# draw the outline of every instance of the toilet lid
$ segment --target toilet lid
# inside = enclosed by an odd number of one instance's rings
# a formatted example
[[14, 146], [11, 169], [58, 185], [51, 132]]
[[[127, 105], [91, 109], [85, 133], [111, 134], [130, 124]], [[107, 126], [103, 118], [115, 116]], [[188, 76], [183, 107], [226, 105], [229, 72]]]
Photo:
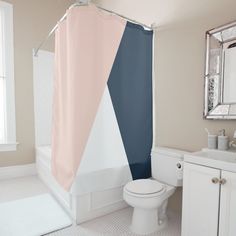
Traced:
[[152, 194], [157, 193], [163, 190], [164, 187], [163, 184], [160, 183], [154, 180], [146, 179], [139, 179], [141, 180], [136, 180], [128, 183], [125, 187], [126, 190], [132, 193], [137, 194], [144, 194], [142, 195], [148, 194]]

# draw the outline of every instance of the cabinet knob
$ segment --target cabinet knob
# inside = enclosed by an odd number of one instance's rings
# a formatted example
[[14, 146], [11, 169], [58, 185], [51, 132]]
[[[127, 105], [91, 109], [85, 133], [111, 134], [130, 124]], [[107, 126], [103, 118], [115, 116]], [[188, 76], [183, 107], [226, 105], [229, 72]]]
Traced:
[[219, 179], [215, 177], [216, 178], [212, 178], [211, 182], [212, 180], [212, 183], [216, 184], [219, 183]]
[[226, 179], [222, 178], [224, 179], [220, 179], [219, 182], [221, 185], [227, 184], [225, 183], [227, 182]]

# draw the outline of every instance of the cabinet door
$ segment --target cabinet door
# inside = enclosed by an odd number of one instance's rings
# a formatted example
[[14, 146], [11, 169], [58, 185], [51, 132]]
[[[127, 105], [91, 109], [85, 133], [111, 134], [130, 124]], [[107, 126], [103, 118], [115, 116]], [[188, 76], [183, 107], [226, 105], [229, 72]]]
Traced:
[[222, 170], [222, 174], [221, 178], [226, 180], [226, 182], [221, 184], [221, 193], [220, 210], [219, 231], [219, 236], [235, 236], [236, 234], [236, 173], [227, 172]]
[[[218, 230], [218, 224], [219, 202], [219, 184], [217, 181], [220, 177], [220, 170], [215, 169], [188, 163], [184, 163], [183, 190], [183, 201], [182, 224], [182, 232], [181, 236], [217, 236]], [[216, 181], [216, 183], [212, 183]]]

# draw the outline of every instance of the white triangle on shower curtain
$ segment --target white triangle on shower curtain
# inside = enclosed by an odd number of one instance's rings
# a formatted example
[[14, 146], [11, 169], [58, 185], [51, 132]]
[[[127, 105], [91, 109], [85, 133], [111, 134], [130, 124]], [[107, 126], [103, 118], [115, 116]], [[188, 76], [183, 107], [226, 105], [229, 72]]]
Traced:
[[[112, 176], [117, 172], [117, 177], [114, 176], [114, 178], [118, 182], [113, 185], [120, 185], [120, 183], [125, 181], [132, 180], [132, 176], [129, 167], [129, 165], [125, 150], [119, 128], [115, 113], [109, 92], [107, 85], [101, 100], [95, 120], [92, 128], [88, 140], [78, 171], [78, 175], [82, 175], [87, 173], [91, 173], [100, 171], [105, 173], [107, 171], [113, 169]], [[105, 179], [104, 178], [104, 186], [109, 180]], [[96, 182], [96, 178], [94, 181]]]

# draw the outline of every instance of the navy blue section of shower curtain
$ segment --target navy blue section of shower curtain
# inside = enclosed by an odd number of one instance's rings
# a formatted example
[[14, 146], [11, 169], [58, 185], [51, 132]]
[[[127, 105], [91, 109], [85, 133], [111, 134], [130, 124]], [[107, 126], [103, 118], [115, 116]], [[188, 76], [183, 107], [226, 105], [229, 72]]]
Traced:
[[132, 175], [133, 179], [148, 178], [151, 176], [151, 153], [153, 133], [152, 120], [152, 46], [153, 32], [145, 30], [140, 26], [128, 22], [121, 41], [112, 69], [108, 82], [108, 86], [119, 127], [125, 149]]

